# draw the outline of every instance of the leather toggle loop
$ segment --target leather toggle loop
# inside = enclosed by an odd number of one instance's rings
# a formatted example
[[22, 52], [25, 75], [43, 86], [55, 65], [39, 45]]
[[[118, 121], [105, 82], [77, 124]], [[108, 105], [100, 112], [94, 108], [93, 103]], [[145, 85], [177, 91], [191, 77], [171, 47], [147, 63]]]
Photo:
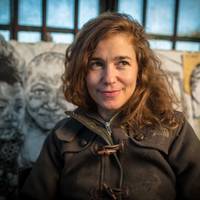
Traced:
[[113, 188], [109, 187], [105, 182], [103, 185], [103, 190], [106, 194], [107, 195], [114, 200], [118, 200], [120, 196], [124, 198], [126, 198], [130, 195], [129, 194], [128, 188], [124, 189], [117, 188]]
[[117, 151], [121, 151], [120, 152], [124, 150], [124, 142], [121, 142], [121, 143], [114, 145], [106, 145], [101, 147], [97, 147], [96, 153], [99, 155], [110, 155], [117, 152]]
[[103, 185], [103, 189], [109, 197], [110, 197], [114, 200], [117, 200], [117, 195], [116, 197], [115, 193], [111, 187], [109, 187], [105, 182]]

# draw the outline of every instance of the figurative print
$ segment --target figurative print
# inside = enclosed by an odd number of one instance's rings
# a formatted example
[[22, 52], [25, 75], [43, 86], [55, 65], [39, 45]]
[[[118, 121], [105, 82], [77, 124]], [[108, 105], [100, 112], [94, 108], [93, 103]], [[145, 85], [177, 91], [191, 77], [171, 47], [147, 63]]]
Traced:
[[18, 71], [19, 60], [15, 56], [14, 49], [6, 42], [0, 37], [0, 199], [14, 199], [16, 194], [18, 179], [18, 156], [24, 139], [22, 131], [22, 126], [24, 122], [25, 108], [24, 90], [22, 85], [22, 81], [20, 77], [20, 73]]
[[179, 103], [178, 105], [174, 105], [175, 109], [180, 111], [184, 112], [187, 117], [191, 116], [190, 115], [187, 104], [190, 104], [190, 102], [187, 102], [184, 92], [183, 87], [183, 76], [182, 65], [182, 61], [181, 57], [182, 53], [173, 51], [157, 51], [157, 54], [161, 61], [163, 70], [165, 70], [168, 75], [168, 80], [170, 81], [176, 96]]
[[45, 52], [34, 57], [27, 66], [26, 70], [25, 81], [25, 87], [26, 109], [26, 120], [24, 128], [25, 136], [25, 142], [23, 146], [21, 157], [21, 162], [22, 166], [30, 167], [37, 158], [41, 149], [44, 140], [49, 132], [55, 125], [55, 123], [65, 117], [64, 110], [70, 110], [71, 105], [64, 100], [64, 96], [62, 92], [61, 78], [64, 68], [64, 55], [60, 53], [54, 52]]
[[195, 67], [193, 71], [192, 72], [190, 79], [191, 95], [192, 99], [193, 115], [195, 119], [200, 119], [200, 63], [198, 63]]
[[183, 56], [184, 77], [184, 88], [185, 92], [191, 96], [191, 100], [192, 114], [193, 118], [194, 128], [198, 134], [199, 138], [200, 138], [200, 94], [200, 53], [185, 53]]

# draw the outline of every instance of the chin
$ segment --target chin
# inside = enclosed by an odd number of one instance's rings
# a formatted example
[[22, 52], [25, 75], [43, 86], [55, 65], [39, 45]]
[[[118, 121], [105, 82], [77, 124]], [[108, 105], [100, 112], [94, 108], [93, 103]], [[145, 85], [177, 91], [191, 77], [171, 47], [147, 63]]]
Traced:
[[102, 105], [102, 108], [109, 111], [115, 111], [120, 109], [121, 107], [122, 106], [112, 105]]
[[52, 121], [48, 120], [48, 121], [40, 119], [40, 123], [39, 121], [38, 124], [42, 129], [48, 130], [53, 128], [55, 123], [55, 121]]
[[51, 123], [51, 125], [45, 124], [38, 124], [41, 129], [46, 130], [51, 130], [54, 126], [53, 127]]

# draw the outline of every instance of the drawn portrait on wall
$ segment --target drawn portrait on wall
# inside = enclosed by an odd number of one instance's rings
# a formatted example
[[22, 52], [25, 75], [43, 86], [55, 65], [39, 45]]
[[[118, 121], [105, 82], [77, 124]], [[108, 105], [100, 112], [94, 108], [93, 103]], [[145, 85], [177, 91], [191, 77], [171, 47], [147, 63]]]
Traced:
[[24, 91], [22, 81], [19, 73], [17, 69], [18, 68], [19, 60], [15, 57], [14, 50], [10, 45], [1, 38], [0, 39], [0, 199], [5, 199], [14, 198], [17, 187], [18, 177], [18, 156], [23, 142], [24, 136], [22, 131], [22, 127], [24, 122], [25, 110], [25, 106]]
[[179, 103], [178, 105], [174, 105], [174, 107], [176, 110], [183, 111], [187, 117], [190, 115], [188, 104], [190, 105], [191, 102], [187, 102], [187, 101], [183, 88], [183, 70], [182, 65], [181, 54], [180, 52], [170, 51], [158, 51], [156, 52], [162, 63], [162, 69], [167, 72], [169, 82], [170, 82], [172, 86]]
[[183, 88], [183, 82], [180, 76], [180, 73], [176, 72], [174, 72], [166, 70], [167, 76], [168, 74], [168, 79], [172, 86], [174, 91], [174, 95], [177, 97], [177, 101], [178, 105], [174, 105], [174, 109], [178, 110], [185, 113], [185, 115], [189, 114], [187, 113], [187, 109], [184, 97]]
[[198, 63], [193, 70], [190, 77], [190, 81], [191, 93], [192, 101], [193, 115], [195, 119], [199, 119], [200, 121], [200, 63]]
[[22, 150], [21, 159], [22, 166], [31, 167], [34, 162], [38, 156], [45, 138], [58, 121], [65, 117], [64, 110], [70, 110], [75, 109], [73, 105], [66, 102], [62, 91], [62, 87], [61, 78], [64, 68], [64, 54], [59, 53], [55, 52], [46, 52], [35, 56], [27, 66], [27, 72], [25, 80], [25, 85], [26, 107], [27, 112], [26, 121], [26, 126], [24, 130], [25, 134], [25, 142]]
[[197, 53], [186, 53], [183, 55], [184, 75], [184, 90], [191, 96], [192, 114], [193, 119], [194, 123], [194, 128], [199, 138], [200, 138], [200, 53], [196, 52]]

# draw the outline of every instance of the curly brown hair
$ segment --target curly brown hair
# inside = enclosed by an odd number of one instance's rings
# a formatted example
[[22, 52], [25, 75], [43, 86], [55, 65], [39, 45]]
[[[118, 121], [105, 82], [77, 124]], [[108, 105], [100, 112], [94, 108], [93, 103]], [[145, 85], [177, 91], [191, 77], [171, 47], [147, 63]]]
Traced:
[[99, 42], [107, 37], [111, 36], [114, 34], [124, 33], [131, 37], [133, 46], [135, 51], [138, 64], [138, 73], [136, 89], [130, 99], [123, 107], [121, 111], [123, 118], [123, 124], [133, 127], [137, 127], [139, 128], [147, 126], [158, 127], [172, 129], [177, 126], [178, 123], [174, 114], [173, 106], [176, 102], [175, 96], [172, 88], [169, 83], [167, 76], [161, 68], [161, 62], [150, 48], [144, 29], [140, 24], [128, 15], [124, 14], [114, 13], [107, 12], [87, 22], [80, 31], [72, 44], [67, 49], [65, 63], [65, 72], [62, 78], [66, 100], [78, 106], [89, 110], [95, 107], [95, 103], [91, 98], [87, 90], [85, 79], [88, 71], [88, 64], [93, 53]]

